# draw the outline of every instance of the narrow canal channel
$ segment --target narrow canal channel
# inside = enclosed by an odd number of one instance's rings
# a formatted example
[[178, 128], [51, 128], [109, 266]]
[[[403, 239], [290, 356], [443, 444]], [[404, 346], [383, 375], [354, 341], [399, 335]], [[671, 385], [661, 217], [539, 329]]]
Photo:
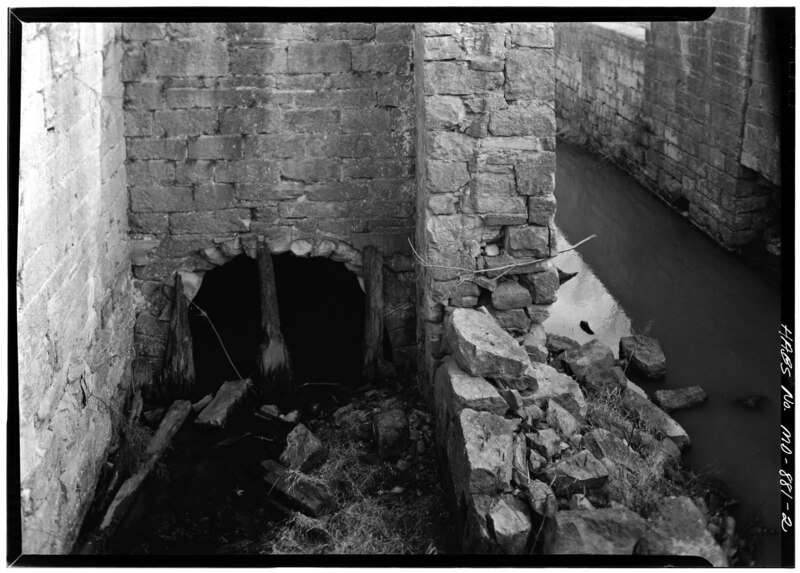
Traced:
[[[597, 237], [579, 248], [580, 253], [562, 254], [555, 262], [563, 271], [581, 273], [562, 287], [550, 319], [544, 324], [548, 331], [568, 335], [582, 343], [591, 338], [577, 327], [580, 320], [587, 320], [599, 337], [617, 351], [618, 339], [631, 329], [640, 332], [650, 324], [649, 334], [659, 339], [668, 361], [666, 380], [642, 384], [650, 395], [656, 389], [700, 385], [708, 392], [708, 403], [695, 409], [674, 412], [673, 417], [688, 431], [693, 443], [683, 460], [689, 467], [723, 481], [740, 503], [736, 515], [739, 528], [757, 525], [773, 530], [758, 537], [756, 563], [760, 566], [780, 566], [779, 509], [780, 375], [778, 350], [780, 319], [780, 280], [755, 270], [729, 254], [616, 167], [560, 140], [557, 151], [557, 224], [567, 242], [574, 243], [594, 233]], [[763, 396], [755, 409], [745, 406], [739, 398], [755, 395]]]

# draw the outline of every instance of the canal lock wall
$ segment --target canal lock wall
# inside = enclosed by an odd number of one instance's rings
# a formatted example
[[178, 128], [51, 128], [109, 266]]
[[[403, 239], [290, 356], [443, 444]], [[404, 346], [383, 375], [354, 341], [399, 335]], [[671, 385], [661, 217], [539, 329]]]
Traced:
[[556, 53], [556, 110], [560, 131], [565, 138], [587, 145], [625, 170], [646, 188], [687, 214], [689, 220], [726, 248], [735, 249], [759, 240], [766, 241], [780, 237], [781, 173], [781, 67], [777, 50], [777, 25], [769, 11], [749, 8], [718, 8], [708, 20], [693, 22], [654, 22], [643, 25], [616, 23], [557, 23], [555, 31]]

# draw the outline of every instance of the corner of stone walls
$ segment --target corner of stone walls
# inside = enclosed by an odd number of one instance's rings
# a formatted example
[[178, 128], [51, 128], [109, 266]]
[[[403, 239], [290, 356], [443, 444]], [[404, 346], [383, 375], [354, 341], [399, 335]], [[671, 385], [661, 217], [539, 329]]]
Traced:
[[27, 554], [67, 554], [76, 538], [130, 392], [133, 324], [133, 304], [127, 219], [126, 152], [123, 134], [120, 25], [107, 23], [24, 23], [22, 49], [21, 138], [17, 287], [22, 551]]
[[418, 194], [417, 249], [422, 260], [418, 262], [418, 339], [420, 343], [420, 387], [430, 398], [434, 372], [448, 353], [443, 341], [444, 319], [457, 308], [485, 307], [504, 329], [522, 338], [545, 320], [559, 283], [557, 272], [548, 259], [556, 254], [554, 226], [555, 142], [553, 24], [544, 23], [489, 24], [485, 23], [428, 23], [415, 26], [419, 150], [417, 176]]

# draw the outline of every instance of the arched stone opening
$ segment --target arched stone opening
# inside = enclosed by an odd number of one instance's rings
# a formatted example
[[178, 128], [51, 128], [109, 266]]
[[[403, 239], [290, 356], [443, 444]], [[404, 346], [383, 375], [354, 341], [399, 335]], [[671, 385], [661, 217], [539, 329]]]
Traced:
[[[311, 385], [353, 387], [362, 384], [363, 348], [365, 313], [365, 299], [360, 262], [361, 253], [345, 243], [335, 244], [331, 242], [329, 246], [293, 245], [289, 251], [272, 255], [282, 332], [291, 357], [296, 386]], [[184, 291], [190, 299], [189, 318], [192, 331], [196, 380], [191, 398], [196, 400], [209, 393], [214, 393], [223, 381], [257, 376], [257, 349], [262, 336], [260, 320], [260, 297], [258, 268], [251, 249], [236, 238], [200, 251], [204, 259], [212, 264], [208, 271], [181, 272]], [[393, 362], [390, 337], [384, 328], [384, 360]]]

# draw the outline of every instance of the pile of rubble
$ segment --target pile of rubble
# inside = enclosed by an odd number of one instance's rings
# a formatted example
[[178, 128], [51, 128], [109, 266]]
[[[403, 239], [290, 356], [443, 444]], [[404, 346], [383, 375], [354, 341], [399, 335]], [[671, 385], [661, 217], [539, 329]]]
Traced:
[[[644, 336], [626, 337], [620, 343], [620, 360], [615, 360], [612, 350], [595, 339], [583, 345], [564, 337], [547, 336], [540, 327], [517, 339], [505, 332], [490, 314], [468, 309], [455, 309], [447, 320], [445, 335], [451, 354], [436, 371], [434, 395], [438, 442], [446, 456], [452, 492], [463, 516], [462, 550], [471, 553], [496, 553], [688, 555], [702, 557], [715, 566], [724, 566], [735, 550], [732, 519], [725, 520], [721, 529], [707, 514], [702, 499], [683, 496], [665, 497], [654, 510], [642, 515], [611, 498], [614, 482], [650, 468], [665, 472], [680, 466], [681, 451], [690, 445], [690, 438], [682, 427], [625, 376], [628, 367], [655, 379], [665, 374], [665, 360], [656, 340]], [[607, 427], [598, 427], [586, 417], [594, 400], [615, 400], [614, 406], [630, 415]], [[706, 399], [704, 393], [694, 390], [660, 394], [660, 404], [683, 408]]]

